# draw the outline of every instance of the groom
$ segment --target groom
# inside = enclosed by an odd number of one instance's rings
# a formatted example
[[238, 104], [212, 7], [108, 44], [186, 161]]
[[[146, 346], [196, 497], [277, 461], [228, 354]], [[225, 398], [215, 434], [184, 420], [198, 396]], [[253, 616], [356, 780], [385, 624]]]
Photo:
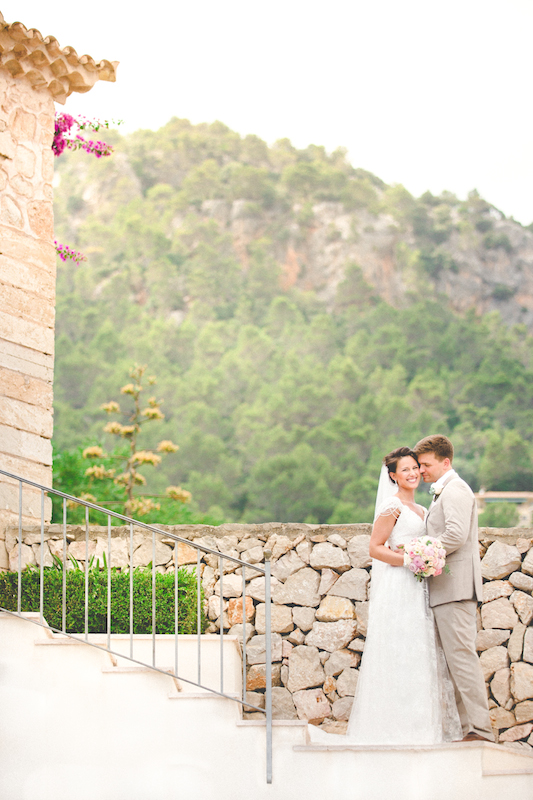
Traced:
[[424, 482], [431, 483], [432, 500], [426, 522], [428, 535], [440, 539], [447, 554], [447, 562], [450, 572], [429, 578], [430, 604], [433, 610], [439, 634], [455, 690], [456, 700], [465, 741], [485, 740], [494, 741], [483, 674], [475, 647], [477, 602], [482, 600], [482, 583], [479, 554], [477, 509], [474, 496], [470, 488], [452, 468], [453, 446], [449, 439], [442, 435], [431, 435], [419, 441], [414, 448]]

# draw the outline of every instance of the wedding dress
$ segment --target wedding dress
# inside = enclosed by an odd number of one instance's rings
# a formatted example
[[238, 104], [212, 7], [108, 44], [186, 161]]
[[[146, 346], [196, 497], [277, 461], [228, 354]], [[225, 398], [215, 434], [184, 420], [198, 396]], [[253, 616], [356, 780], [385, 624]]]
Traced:
[[[410, 571], [373, 559], [368, 628], [354, 702], [346, 736], [330, 734], [309, 725], [311, 740], [316, 743], [371, 745], [430, 745], [463, 738], [453, 690], [442, 649], [438, 641], [426, 581], [418, 582]], [[376, 516], [394, 513], [399, 515], [387, 544], [392, 550], [424, 534], [424, 520], [395, 496], [389, 498], [377, 508]]]

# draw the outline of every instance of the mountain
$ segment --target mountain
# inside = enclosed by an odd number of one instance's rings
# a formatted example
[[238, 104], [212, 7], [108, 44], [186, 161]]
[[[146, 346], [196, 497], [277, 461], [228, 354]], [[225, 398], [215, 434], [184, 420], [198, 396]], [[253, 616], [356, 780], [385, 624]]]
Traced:
[[161, 469], [152, 486], [170, 482], [188, 486], [202, 511], [216, 508], [229, 520], [367, 521], [381, 458], [387, 450], [438, 430], [453, 436], [462, 473], [476, 487], [482, 482], [489, 488], [530, 488], [533, 423], [529, 411], [533, 397], [533, 231], [506, 217], [473, 191], [465, 202], [448, 193], [413, 198], [402, 186], [389, 186], [365, 170], [351, 166], [342, 150], [329, 154], [316, 145], [299, 151], [284, 139], [269, 147], [256, 136], [241, 137], [220, 123], [196, 125], [175, 118], [159, 131], [139, 131], [126, 137], [110, 132], [116, 155], [95, 162], [76, 152], [58, 158], [55, 191], [56, 238], [87, 254], [87, 262], [60, 264], [58, 275], [55, 444], [58, 451], [103, 437], [100, 403], [115, 398], [132, 362], [148, 363], [159, 379], [167, 416], [159, 431], [181, 445], [172, 465]]

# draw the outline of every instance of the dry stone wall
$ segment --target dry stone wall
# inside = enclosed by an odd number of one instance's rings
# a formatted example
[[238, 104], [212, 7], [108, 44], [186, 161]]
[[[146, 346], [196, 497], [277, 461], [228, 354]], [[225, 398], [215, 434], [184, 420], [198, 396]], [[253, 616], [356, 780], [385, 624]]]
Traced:
[[[306, 719], [329, 730], [344, 732], [354, 697], [367, 629], [369, 596], [371, 589], [371, 562], [368, 553], [371, 526], [363, 524], [339, 526], [271, 523], [254, 525], [192, 526], [159, 527], [224, 554], [241, 558], [251, 564], [263, 564], [265, 549], [272, 551], [272, 667], [274, 718]], [[481, 529], [479, 535], [484, 583], [483, 601], [478, 612], [477, 648], [485, 678], [495, 736], [501, 743], [530, 752], [533, 744], [533, 529]], [[242, 574], [239, 565], [225, 560], [222, 584], [223, 616], [220, 620], [220, 580], [218, 555], [206, 554], [201, 559], [202, 580], [210, 632], [216, 634], [222, 625], [224, 632], [246, 638], [248, 700], [256, 706], [264, 708], [265, 673], [265, 578], [252, 566], [245, 569], [246, 595], [243, 619]], [[111, 556], [107, 551], [107, 528], [90, 528], [89, 558], [106, 558], [113, 566], [126, 567], [129, 556], [129, 527], [112, 528]], [[23, 527], [22, 564], [40, 564], [40, 527], [29, 525]], [[52, 524], [45, 529], [44, 565], [52, 564], [52, 554], [63, 556], [62, 526]], [[134, 565], [146, 565], [152, 561], [151, 535], [139, 528], [134, 528]], [[174, 570], [174, 541], [162, 534], [156, 548], [156, 569], [163, 572]], [[68, 553], [82, 563], [85, 558], [85, 531], [81, 527], [68, 526]], [[186, 543], [178, 543], [178, 564], [196, 568], [197, 550]], [[6, 535], [10, 566], [16, 569], [18, 558], [18, 528], [10, 527]], [[250, 710], [245, 714], [252, 717], [258, 713]]]

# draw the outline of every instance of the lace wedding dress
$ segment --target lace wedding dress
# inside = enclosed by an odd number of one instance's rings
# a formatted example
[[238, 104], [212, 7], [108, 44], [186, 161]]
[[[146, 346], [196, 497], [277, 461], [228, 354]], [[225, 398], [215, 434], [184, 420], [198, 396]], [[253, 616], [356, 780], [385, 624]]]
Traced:
[[[346, 736], [328, 734], [310, 726], [311, 741], [330, 744], [387, 745], [410, 745], [435, 744], [463, 738], [453, 690], [442, 649], [438, 641], [432, 612], [429, 603], [426, 581], [418, 582], [406, 568], [393, 566], [374, 559], [372, 570], [368, 629], [355, 697]], [[377, 509], [377, 515], [394, 513], [399, 515], [387, 544], [392, 549], [424, 534], [425, 526], [421, 517], [395, 497], [391, 497]]]

